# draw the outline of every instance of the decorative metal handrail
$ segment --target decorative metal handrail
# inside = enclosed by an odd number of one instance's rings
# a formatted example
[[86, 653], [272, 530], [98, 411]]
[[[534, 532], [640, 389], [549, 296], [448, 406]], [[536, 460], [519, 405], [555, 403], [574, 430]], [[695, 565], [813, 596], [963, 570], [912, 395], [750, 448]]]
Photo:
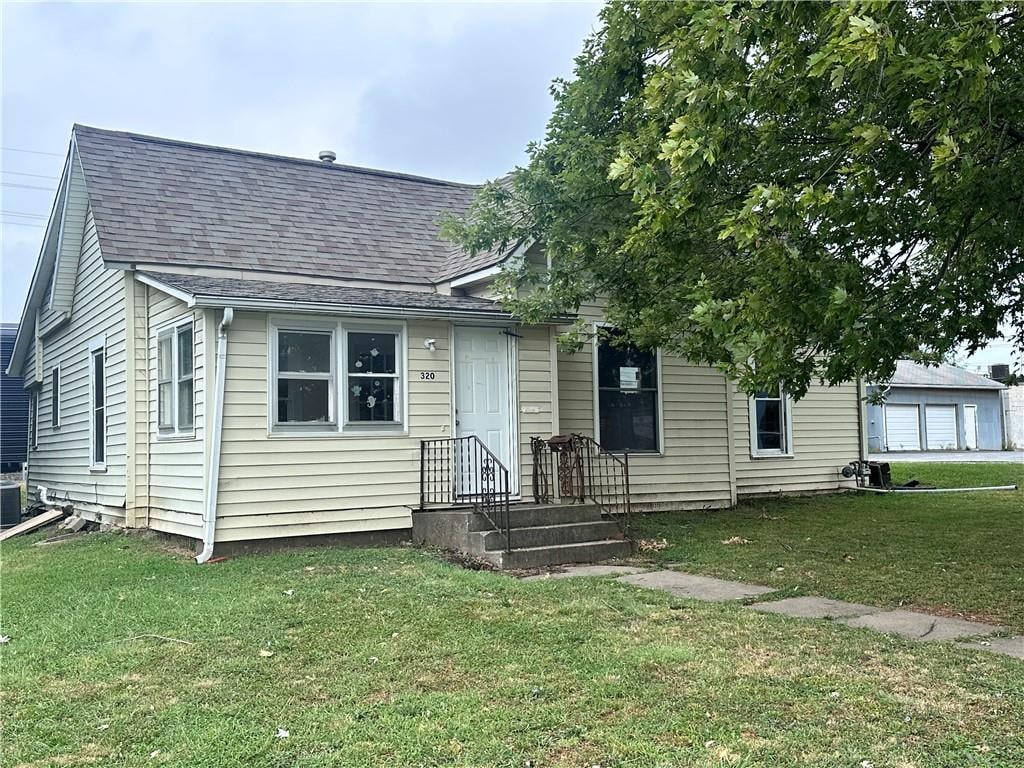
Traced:
[[487, 447], [478, 436], [464, 436], [421, 440], [420, 473], [420, 510], [433, 505], [452, 505], [467, 504], [486, 518], [490, 525], [504, 537], [506, 552], [512, 547], [510, 518], [511, 479], [509, 470]]
[[629, 465], [629, 453], [625, 450], [620, 456], [606, 449], [591, 437], [577, 434], [556, 436], [546, 440], [538, 437], [530, 438], [533, 458], [533, 491], [535, 502], [539, 504], [556, 501], [583, 502], [589, 500], [596, 504], [603, 514], [611, 516], [618, 522], [623, 534], [628, 537], [631, 511]]

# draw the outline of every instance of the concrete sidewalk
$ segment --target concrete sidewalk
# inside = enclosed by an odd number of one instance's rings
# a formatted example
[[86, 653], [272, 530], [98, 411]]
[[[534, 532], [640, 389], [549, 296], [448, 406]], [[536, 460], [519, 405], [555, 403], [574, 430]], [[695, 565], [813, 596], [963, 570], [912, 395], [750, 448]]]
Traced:
[[[1024, 635], [1006, 636], [1002, 628], [987, 624], [905, 610], [895, 610], [813, 596], [803, 596], [757, 602], [744, 606], [753, 611], [776, 614], [798, 619], [828, 620], [885, 634], [895, 634], [917, 642], [954, 642], [963, 647], [996, 653], [1024, 660]], [[615, 576], [617, 581], [634, 586], [667, 593], [677, 597], [712, 602], [735, 602], [768, 595], [777, 590], [760, 585], [725, 580], [673, 570], [644, 571], [632, 566], [606, 564], [598, 566], [568, 566], [556, 573], [529, 577], [532, 579]]]
[[[969, 647], [1001, 654], [1024, 660], [1024, 636], [989, 637], [994, 634], [1005, 632], [1002, 628], [987, 624], [904, 610], [888, 610], [878, 607], [811, 596], [753, 603], [747, 607], [756, 611], [803, 619], [823, 619], [887, 634], [896, 634], [911, 640], [923, 642], [958, 641]], [[617, 581], [688, 598], [716, 602], [736, 601], [755, 596], [763, 596], [776, 590], [768, 587], [689, 574], [677, 571], [663, 570], [622, 576]]]
[[968, 463], [1016, 463], [1024, 466], [1024, 451], [921, 451], [919, 452], [899, 452], [877, 453], [870, 454], [869, 459], [873, 461], [901, 462]]

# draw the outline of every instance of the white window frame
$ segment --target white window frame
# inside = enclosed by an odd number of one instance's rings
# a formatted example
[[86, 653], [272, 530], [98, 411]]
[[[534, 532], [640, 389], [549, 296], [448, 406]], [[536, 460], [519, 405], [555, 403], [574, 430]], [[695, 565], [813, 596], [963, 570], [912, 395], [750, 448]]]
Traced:
[[[155, 396], [156, 412], [155, 425], [158, 439], [195, 439], [196, 403], [196, 340], [195, 317], [189, 314], [186, 318], [179, 318], [160, 328], [156, 335], [155, 357], [156, 381]], [[184, 427], [180, 426], [180, 383], [188, 378], [180, 376], [180, 355], [179, 332], [186, 328], [190, 328], [192, 333], [192, 367], [190, 377], [193, 383], [192, 396], [192, 424]], [[171, 425], [161, 424], [160, 393], [162, 384], [171, 384]], [[160, 375], [160, 345], [164, 340], [169, 340], [171, 350], [170, 369], [170, 379], [162, 379]]]
[[[341, 341], [342, 345], [340, 387], [340, 397], [342, 405], [344, 431], [353, 432], [390, 432], [404, 429], [405, 421], [404, 381], [405, 369], [405, 340], [404, 328], [398, 325], [383, 323], [356, 322], [351, 324], [342, 322]], [[394, 405], [396, 418], [392, 421], [353, 421], [350, 416], [348, 399], [349, 383], [352, 377], [356, 379], [373, 378], [391, 378], [395, 380]], [[368, 333], [395, 335], [395, 361], [396, 369], [393, 374], [353, 374], [348, 371], [348, 338], [351, 333]]]
[[[602, 322], [594, 322], [592, 330], [592, 339], [591, 343], [592, 365], [593, 430], [595, 442], [601, 443], [600, 424], [599, 351], [600, 346], [599, 331], [603, 329], [617, 329], [614, 324]], [[664, 409], [663, 362], [662, 349], [659, 347], [654, 350], [656, 361], [656, 382], [657, 390], [656, 394], [657, 422], [657, 451], [629, 450], [630, 455], [641, 456], [664, 456], [665, 415]], [[625, 451], [612, 451], [607, 452], [621, 456]]]
[[[759, 398], [755, 395], [751, 395], [748, 399], [748, 416], [750, 439], [750, 454], [752, 458], [793, 458], [795, 454], [792, 433], [792, 400], [780, 384], [777, 397]], [[782, 433], [782, 446], [778, 449], [762, 449], [758, 447], [757, 438], [757, 422], [756, 403], [758, 399], [769, 400], [779, 400], [782, 411], [781, 417]]]
[[50, 380], [51, 392], [50, 402], [51, 404], [51, 419], [50, 424], [52, 430], [57, 430], [61, 427], [60, 413], [61, 389], [61, 366], [58, 364], [51, 369], [51, 376]]
[[[338, 323], [334, 322], [311, 320], [303, 318], [271, 318], [268, 342], [270, 370], [270, 378], [268, 410], [269, 425], [272, 432], [282, 433], [335, 432], [339, 425], [336, 386], [339, 357], [337, 351]], [[328, 380], [328, 421], [292, 422], [282, 422], [278, 420], [278, 396], [279, 380], [282, 376], [289, 379], [304, 380]], [[296, 373], [279, 371], [279, 336], [280, 332], [313, 333], [330, 335], [330, 364], [328, 373]]]
[[[108, 446], [107, 437], [107, 393], [105, 345], [105, 337], [99, 337], [88, 344], [89, 402], [88, 406], [90, 439], [89, 468], [91, 472], [105, 472]], [[97, 356], [100, 360], [103, 385], [103, 405], [96, 407], [95, 374], [95, 363]], [[97, 436], [95, 416], [99, 407], [103, 409], [103, 434]], [[102, 439], [103, 451], [103, 461], [96, 461], [96, 450], [98, 443], [98, 438]]]
[[[353, 317], [317, 318], [289, 315], [267, 315], [267, 390], [268, 394], [267, 415], [267, 436], [274, 438], [366, 437], [373, 436], [387, 437], [408, 435], [408, 328], [404, 321], [384, 320]], [[281, 331], [332, 333], [330, 377], [319, 374], [309, 375], [308, 378], [329, 378], [329, 422], [281, 422], [277, 420], [279, 366], [278, 334]], [[396, 378], [395, 409], [399, 420], [392, 422], [349, 422], [348, 417], [347, 390], [347, 340], [349, 332], [392, 333], [396, 335]], [[285, 378], [306, 378], [304, 374], [291, 375], [285, 371]]]

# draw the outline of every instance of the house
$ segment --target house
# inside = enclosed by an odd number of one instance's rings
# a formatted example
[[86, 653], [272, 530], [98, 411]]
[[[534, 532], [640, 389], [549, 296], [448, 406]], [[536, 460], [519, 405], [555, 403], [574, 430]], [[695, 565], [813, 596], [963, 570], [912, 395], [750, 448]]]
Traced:
[[1004, 447], [1009, 450], [1024, 450], [1024, 384], [1016, 384], [1005, 389], [1001, 392], [1001, 401], [1004, 430]]
[[20, 377], [7, 374], [6, 369], [12, 355], [18, 326], [11, 323], [2, 323], [0, 327], [0, 472], [6, 473], [19, 471], [26, 459], [29, 412], [29, 400]]
[[868, 408], [868, 443], [871, 451], [969, 450], [1001, 450], [1004, 446], [1003, 416], [1000, 395], [1005, 386], [996, 381], [951, 365], [928, 366], [908, 360], [899, 360], [893, 378], [885, 385], [869, 385], [869, 393], [884, 392], [884, 404], [871, 404]]
[[[558, 324], [523, 326], [490, 299], [492, 281], [506, 259], [527, 259], [543, 270], [546, 257], [537, 246], [508, 253], [467, 254], [438, 237], [438, 216], [466, 210], [478, 187], [338, 164], [328, 151], [317, 162], [76, 126], [18, 334], [10, 370], [22, 375], [39, 413], [29, 456], [29, 488], [44, 501], [68, 500], [85, 516], [133, 528], [146, 528], [196, 541], [201, 557], [256, 542], [408, 540], [414, 515], [434, 503], [469, 501], [498, 529], [540, 484], [564, 501], [565, 455], [532, 438], [577, 433], [599, 447], [593, 455], [621, 504], [628, 462], [628, 501], [634, 510], [726, 507], [744, 495], [831, 490], [849, 486], [839, 469], [860, 454], [858, 386], [815, 387], [797, 403], [776, 390], [748, 398], [717, 372], [653, 350], [622, 348], [597, 337], [578, 354], [565, 353], [556, 344]], [[597, 470], [588, 468], [587, 493], [596, 498]], [[593, 305], [580, 311], [597, 326], [602, 313]], [[531, 520], [543, 524], [545, 512], [534, 509]]]

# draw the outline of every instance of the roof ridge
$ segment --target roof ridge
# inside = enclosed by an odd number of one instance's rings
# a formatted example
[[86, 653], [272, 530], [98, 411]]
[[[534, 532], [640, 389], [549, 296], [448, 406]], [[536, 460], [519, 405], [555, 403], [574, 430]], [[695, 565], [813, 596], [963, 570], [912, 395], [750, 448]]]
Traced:
[[72, 130], [75, 135], [82, 132], [129, 139], [174, 147], [185, 147], [198, 150], [244, 156], [308, 166], [325, 169], [335, 172], [342, 171], [404, 180], [465, 189], [480, 189], [483, 184], [464, 183], [400, 172], [338, 163], [327, 163], [323, 161], [194, 142], [123, 131], [106, 129], [75, 123]]

